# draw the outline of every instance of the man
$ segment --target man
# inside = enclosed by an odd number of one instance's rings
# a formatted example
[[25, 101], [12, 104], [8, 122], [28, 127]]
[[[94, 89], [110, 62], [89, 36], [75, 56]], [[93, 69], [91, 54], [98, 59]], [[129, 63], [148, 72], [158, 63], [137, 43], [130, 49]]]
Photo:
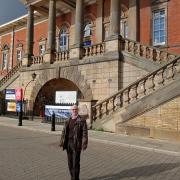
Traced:
[[78, 109], [77, 105], [73, 105], [71, 108], [71, 116], [67, 122], [65, 122], [60, 141], [60, 147], [62, 147], [64, 151], [66, 148], [68, 160], [68, 164], [71, 177], [71, 180], [79, 180], [80, 168], [80, 158], [81, 150], [85, 150], [87, 148], [88, 142], [88, 133], [86, 120], [84, 119], [79, 115], [78, 114]]

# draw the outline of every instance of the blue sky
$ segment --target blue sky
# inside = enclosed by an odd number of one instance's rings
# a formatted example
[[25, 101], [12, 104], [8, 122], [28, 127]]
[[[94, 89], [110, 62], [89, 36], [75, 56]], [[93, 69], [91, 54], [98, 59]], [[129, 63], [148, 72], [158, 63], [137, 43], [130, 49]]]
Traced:
[[1, 25], [8, 22], [21, 16], [27, 14], [27, 11], [24, 5], [18, 0], [0, 0], [0, 25]]

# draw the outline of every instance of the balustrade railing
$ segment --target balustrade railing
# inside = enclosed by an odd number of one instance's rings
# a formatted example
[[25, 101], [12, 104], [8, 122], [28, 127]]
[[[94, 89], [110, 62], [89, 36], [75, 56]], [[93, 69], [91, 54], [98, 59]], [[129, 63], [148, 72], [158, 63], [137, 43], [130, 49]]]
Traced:
[[103, 43], [101, 44], [97, 44], [90, 46], [84, 46], [83, 49], [83, 57], [87, 57], [101, 55], [105, 52], [105, 44]]
[[125, 38], [125, 39], [122, 40], [122, 48], [124, 51], [136, 56], [139, 57], [145, 58], [145, 59], [160, 63], [165, 63], [169, 62], [174, 59], [179, 55], [171, 53], [170, 53], [151, 46], [140, 44], [139, 42], [131, 40]]
[[69, 51], [63, 51], [61, 52], [56, 52], [55, 55], [55, 61], [65, 61], [69, 59]]
[[33, 66], [35, 64], [42, 64], [44, 62], [43, 55], [39, 56], [32, 56], [32, 62]]
[[19, 72], [19, 70], [22, 65], [22, 61], [20, 61], [17, 65], [10, 70], [0, 81], [0, 87], [4, 85], [18, 70]]
[[180, 74], [180, 56], [163, 66], [157, 70], [151, 73], [131, 84], [130, 85], [111, 96], [107, 98], [93, 106], [92, 107], [92, 121], [94, 121], [98, 118], [100, 118], [105, 115], [110, 113], [108, 112], [113, 111], [126, 106], [130, 104], [136, 100], [141, 98], [149, 94], [158, 89], [162, 86], [169, 83], [170, 82], [179, 74]]

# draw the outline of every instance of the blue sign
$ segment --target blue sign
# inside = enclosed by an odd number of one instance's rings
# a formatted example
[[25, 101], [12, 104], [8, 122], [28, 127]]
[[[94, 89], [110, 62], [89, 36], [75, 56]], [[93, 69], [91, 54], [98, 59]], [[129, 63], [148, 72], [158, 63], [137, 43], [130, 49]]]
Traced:
[[21, 102], [16, 102], [16, 112], [20, 112], [21, 110]]
[[5, 93], [6, 91], [5, 99], [8, 100], [15, 100], [15, 89], [6, 89]]

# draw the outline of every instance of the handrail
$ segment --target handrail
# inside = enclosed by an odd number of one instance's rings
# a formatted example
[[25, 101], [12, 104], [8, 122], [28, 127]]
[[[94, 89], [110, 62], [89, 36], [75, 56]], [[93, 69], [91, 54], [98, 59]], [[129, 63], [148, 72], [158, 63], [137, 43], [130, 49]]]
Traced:
[[[122, 106], [127, 105], [129, 104], [135, 100], [140, 98], [150, 93], [157, 88], [168, 81], [173, 79], [176, 74], [180, 72], [180, 56], [178, 56], [172, 61], [166, 64], [160, 68], [148, 74], [134, 82], [122, 89], [116, 93], [92, 106], [92, 112], [93, 112], [92, 116], [92, 120], [94, 120], [98, 117], [102, 118], [100, 117], [104, 114], [102, 113], [108, 114], [109, 109], [108, 108], [111, 104], [111, 109], [114, 111], [117, 106], [124, 107]], [[105, 109], [102, 109], [103, 105], [105, 105]], [[117, 104], [115, 104], [115, 101], [117, 101]], [[100, 112], [99, 113], [99, 114], [96, 113]]]
[[56, 52], [55, 52], [54, 56], [55, 54], [55, 59], [54, 57], [55, 61], [65, 61], [69, 59], [69, 52], [67, 49], [66, 51]]
[[155, 47], [139, 43], [139, 42], [125, 38], [121, 41], [122, 46], [122, 50], [136, 56], [144, 58], [148, 60], [151, 60], [158, 63], [166, 63], [172, 60], [177, 57], [178, 57], [178, 54], [168, 52]]
[[7, 74], [7, 75], [4, 76], [0, 81], [0, 87], [4, 85], [15, 73], [19, 70], [22, 65], [22, 61], [20, 61], [17, 65], [12, 68]]
[[87, 46], [83, 46], [83, 57], [88, 57], [92, 56], [101, 55], [105, 52], [105, 44], [103, 43], [97, 43], [99, 44], [95, 44]]

